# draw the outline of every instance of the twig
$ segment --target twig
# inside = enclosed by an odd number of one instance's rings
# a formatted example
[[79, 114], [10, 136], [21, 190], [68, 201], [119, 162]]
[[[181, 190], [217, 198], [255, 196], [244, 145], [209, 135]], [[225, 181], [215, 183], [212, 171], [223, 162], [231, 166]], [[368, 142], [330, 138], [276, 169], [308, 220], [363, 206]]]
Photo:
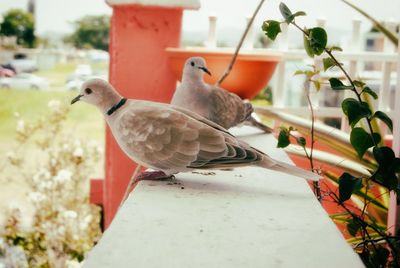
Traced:
[[222, 85], [221, 84], [224, 80], [229, 74], [232, 69], [238, 55], [240, 49], [249, 30], [257, 14], [265, 0], [261, 0], [253, 14], [249, 21], [245, 30], [237, 46], [233, 56], [229, 65], [225, 72], [217, 82], [215, 85], [218, 86]]
[[[331, 51], [326, 48], [324, 48], [324, 50], [330, 57], [335, 63], [336, 66], [341, 70], [352, 87], [352, 89], [351, 89], [355, 94], [356, 95], [359, 102], [360, 103], [362, 103], [361, 94], [358, 92], [354, 83], [350, 76], [344, 68], [332, 53]], [[365, 118], [370, 132], [371, 138], [374, 144], [374, 146], [378, 146], [373, 136], [373, 129], [371, 124], [371, 120], [369, 118]], [[308, 32], [303, 29], [293, 21], [290, 23], [292, 24], [301, 31], [304, 35], [308, 37], [310, 36]]]
[[389, 236], [387, 237], [382, 237], [370, 240], [371, 239], [367, 239], [361, 242], [354, 246], [353, 247], [354, 249], [358, 249], [357, 248], [364, 245], [365, 244], [369, 244], [381, 242], [381, 241], [385, 241], [387, 239], [395, 239], [393, 240], [399, 239], [398, 237], [394, 236]]
[[[363, 231], [369, 238], [369, 240], [372, 240], [370, 236], [369, 235], [367, 228], [370, 228], [383, 238], [386, 242], [392, 251], [393, 259], [396, 265], [396, 267], [400, 267], [400, 265], [399, 260], [395, 257], [393, 252], [396, 252], [397, 250], [396, 246], [390, 240], [391, 236], [389, 236], [374, 226], [370, 224], [369, 224], [359, 217], [357, 216], [348, 209], [343, 203], [339, 202], [339, 198], [332, 190], [329, 195], [331, 196], [336, 203], [348, 212], [348, 213], [353, 219], [359, 223]], [[375, 249], [375, 246], [373, 242], [372, 244]]]
[[[308, 103], [310, 108], [311, 116], [311, 141], [309, 158], [311, 169], [314, 173], [313, 153], [314, 145], [315, 141], [314, 132], [314, 126], [315, 122], [314, 109], [311, 102], [309, 90], [307, 90], [307, 94], [306, 95]], [[314, 191], [317, 198], [320, 203], [322, 202], [322, 198], [320, 186], [320, 182], [318, 181], [314, 181], [316, 182], [313, 182]]]

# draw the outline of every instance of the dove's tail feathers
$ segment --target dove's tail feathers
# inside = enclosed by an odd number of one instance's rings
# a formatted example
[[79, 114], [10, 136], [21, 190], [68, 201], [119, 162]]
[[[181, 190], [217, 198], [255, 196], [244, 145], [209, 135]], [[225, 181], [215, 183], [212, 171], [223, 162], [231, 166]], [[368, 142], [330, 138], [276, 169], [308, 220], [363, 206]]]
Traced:
[[274, 159], [272, 164], [270, 159], [264, 159], [267, 161], [263, 161], [264, 165], [261, 165], [267, 168], [272, 170], [289, 174], [294, 176], [299, 177], [310, 180], [317, 181], [323, 178], [321, 176], [317, 174], [297, 167]]
[[273, 129], [262, 123], [258, 121], [252, 116], [250, 116], [246, 121], [245, 123], [248, 125], [253, 126], [265, 132], [266, 133], [272, 133], [273, 131]]

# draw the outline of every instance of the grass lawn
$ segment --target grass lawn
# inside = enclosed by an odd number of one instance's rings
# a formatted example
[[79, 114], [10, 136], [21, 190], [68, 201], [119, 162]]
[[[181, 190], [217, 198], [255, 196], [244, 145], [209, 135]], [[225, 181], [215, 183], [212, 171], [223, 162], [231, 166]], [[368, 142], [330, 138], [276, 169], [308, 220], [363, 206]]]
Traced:
[[[17, 170], [8, 164], [6, 157], [7, 153], [14, 151], [17, 145], [15, 138], [15, 130], [18, 120], [15, 115], [17, 112], [26, 123], [33, 123], [37, 120], [45, 116], [50, 112], [48, 106], [49, 100], [59, 100], [61, 104], [70, 108], [65, 124], [65, 128], [71, 135], [71, 139], [79, 138], [85, 141], [94, 140], [102, 147], [104, 148], [105, 123], [101, 114], [95, 107], [79, 102], [72, 106], [70, 104], [71, 99], [79, 93], [64, 90], [64, 86], [67, 78], [71, 72], [75, 69], [76, 64], [62, 64], [51, 70], [38, 72], [37, 75], [47, 78], [50, 82], [50, 86], [51, 90], [47, 91], [4, 89], [0, 89], [0, 181], [1, 185], [0, 190], [0, 227], [2, 223], [2, 218], [4, 210], [11, 204], [21, 204], [18, 206], [27, 209], [23, 212], [28, 214], [31, 209], [26, 199], [26, 195], [29, 189], [21, 175], [21, 170]], [[27, 174], [31, 174], [31, 166], [35, 166], [40, 159], [40, 153], [34, 145], [25, 144], [21, 151], [27, 159], [32, 162], [23, 166], [22, 171]], [[94, 168], [93, 178], [102, 178], [104, 170], [103, 160], [104, 156], [102, 155], [100, 160]], [[105, 68], [105, 66], [93, 66], [93, 70]]]
[[[17, 120], [14, 113], [19, 113], [22, 119], [29, 122], [36, 120], [45, 115], [48, 109], [48, 102], [51, 100], [59, 100], [62, 105], [70, 106], [70, 101], [78, 92], [54, 91], [17, 90], [0, 90], [0, 142], [13, 140]], [[94, 107], [82, 103], [78, 103], [71, 107], [67, 122], [68, 126], [77, 129], [77, 135], [90, 137], [100, 141], [104, 136], [104, 126], [101, 113]]]

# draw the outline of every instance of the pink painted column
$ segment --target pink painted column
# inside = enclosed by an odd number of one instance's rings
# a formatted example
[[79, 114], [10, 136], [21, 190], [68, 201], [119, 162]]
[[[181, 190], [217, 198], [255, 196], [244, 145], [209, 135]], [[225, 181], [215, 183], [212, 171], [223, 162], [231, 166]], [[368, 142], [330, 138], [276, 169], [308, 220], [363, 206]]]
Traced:
[[[184, 1], [174, 0], [170, 1], [166, 0], [108, 0], [107, 3], [112, 6], [113, 10], [110, 33], [110, 67], [109, 71], [110, 83], [114, 85], [122, 95], [128, 98], [143, 99], [164, 102], [169, 102], [176, 85], [176, 79], [169, 66], [167, 55], [165, 51], [165, 47], [179, 47], [183, 9], [196, 9], [200, 7], [199, 0], [188, 0]], [[130, 178], [136, 165], [129, 160], [117, 145], [108, 128], [106, 134], [105, 178], [103, 188], [103, 202], [106, 227], [110, 224], [118, 208]]]

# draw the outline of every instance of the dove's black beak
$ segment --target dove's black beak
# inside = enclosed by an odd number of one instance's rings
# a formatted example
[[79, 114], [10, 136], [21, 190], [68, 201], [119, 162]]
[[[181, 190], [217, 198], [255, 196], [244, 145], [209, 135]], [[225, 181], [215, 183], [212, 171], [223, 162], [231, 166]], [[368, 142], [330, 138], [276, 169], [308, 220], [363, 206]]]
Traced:
[[81, 95], [76, 96], [75, 98], [71, 100], [71, 105], [80, 100], [80, 98], [84, 95], [79, 94]]
[[197, 67], [206, 73], [211, 76], [212, 75], [210, 71], [205, 67]]

